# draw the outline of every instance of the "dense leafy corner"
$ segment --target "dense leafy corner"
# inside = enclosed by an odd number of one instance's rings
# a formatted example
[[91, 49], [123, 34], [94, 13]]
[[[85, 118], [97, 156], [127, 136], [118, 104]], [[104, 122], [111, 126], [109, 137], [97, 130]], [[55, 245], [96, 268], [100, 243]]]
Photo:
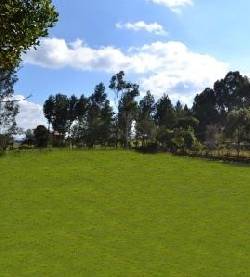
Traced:
[[48, 35], [48, 29], [56, 23], [58, 16], [54, 6], [52, 4], [51, 0], [5, 0], [0, 2], [0, 149], [5, 150], [8, 146], [13, 144], [13, 135], [16, 135], [20, 130], [17, 129], [15, 118], [18, 112], [18, 101], [13, 99], [14, 91], [13, 87], [17, 79], [16, 71], [21, 61], [22, 54], [29, 49], [29, 48], [39, 44], [39, 38], [44, 37]]

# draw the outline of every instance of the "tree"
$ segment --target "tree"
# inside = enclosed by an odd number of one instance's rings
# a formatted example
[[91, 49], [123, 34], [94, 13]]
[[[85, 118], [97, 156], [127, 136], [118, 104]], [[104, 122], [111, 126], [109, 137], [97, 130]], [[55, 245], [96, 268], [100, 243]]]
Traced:
[[53, 130], [59, 133], [60, 135], [65, 136], [65, 135], [67, 131], [69, 104], [69, 100], [67, 96], [66, 95], [58, 94], [54, 97], [54, 105], [53, 118], [52, 122]]
[[48, 120], [48, 129], [50, 133], [50, 129], [54, 119], [54, 114], [55, 110], [54, 112], [55, 104], [55, 98], [51, 95], [45, 102], [43, 106], [43, 110], [45, 118]]
[[109, 88], [113, 90], [115, 95], [114, 100], [117, 110], [118, 108], [120, 99], [122, 94], [124, 90], [127, 86], [127, 82], [124, 79], [125, 74], [124, 71], [120, 71], [120, 72], [112, 76], [112, 79], [111, 77]]
[[178, 128], [179, 129], [175, 129], [173, 133], [173, 138], [171, 139], [172, 149], [177, 150], [181, 150], [182, 153], [185, 153], [186, 150], [192, 149], [192, 148], [195, 144], [197, 141], [196, 137], [194, 133], [194, 130], [191, 128], [186, 129]]
[[208, 125], [206, 129], [205, 137], [205, 141], [204, 142], [207, 147], [212, 150], [213, 150], [219, 147], [220, 143], [221, 145], [223, 141], [223, 129], [219, 127], [219, 126], [215, 124], [216, 125]]
[[34, 131], [30, 129], [27, 129], [25, 133], [25, 141], [24, 139], [23, 144], [32, 145], [34, 143], [35, 139], [34, 135]]
[[118, 113], [119, 125], [121, 129], [123, 143], [125, 148], [128, 148], [129, 144], [129, 138], [131, 134], [131, 130], [133, 121], [136, 119], [137, 105], [135, 98], [139, 96], [139, 87], [137, 84], [127, 83], [126, 88], [126, 90], [120, 100], [119, 104]]
[[195, 117], [199, 120], [199, 124], [196, 129], [196, 133], [199, 139], [203, 141], [206, 139], [206, 131], [209, 126], [216, 126], [220, 129], [225, 126], [228, 113], [236, 109], [246, 108], [250, 107], [250, 84], [249, 80], [246, 76], [242, 76], [239, 72], [229, 72], [224, 78], [215, 82], [213, 89], [209, 88], [205, 89], [202, 93], [196, 96], [194, 102], [192, 110]]
[[242, 108], [240, 109], [231, 111], [228, 115], [227, 117], [227, 121], [225, 131], [225, 133], [227, 137], [231, 138], [236, 145], [238, 156], [240, 155], [241, 145], [242, 143], [250, 140], [250, 109]]
[[32, 46], [39, 44], [39, 38], [44, 37], [48, 35], [48, 29], [54, 25], [58, 19], [58, 15], [55, 8], [52, 4], [51, 0], [5, 0], [1, 1], [0, 8], [0, 60], [1, 61], [0, 68], [6, 70], [6, 69], [10, 70], [15, 68], [19, 63], [21, 58], [21, 54]]
[[89, 99], [87, 98], [83, 95], [81, 95], [75, 105], [74, 112], [75, 117], [75, 121], [70, 131], [70, 135], [72, 138], [73, 143], [76, 144], [83, 146], [86, 144], [87, 140], [87, 120], [89, 103]]
[[0, 133], [2, 133], [11, 135], [15, 133], [17, 129], [16, 127], [16, 123], [15, 118], [18, 112], [18, 105], [16, 101], [13, 101], [14, 87], [15, 82], [16, 83], [17, 79], [16, 72], [13, 70], [6, 70], [0, 69]]
[[172, 138], [173, 140], [174, 135], [174, 131], [169, 129], [163, 128], [165, 127], [159, 127], [157, 131], [157, 136], [156, 138], [158, 143], [166, 150], [172, 151], [173, 147]]
[[106, 141], [107, 142], [110, 131], [112, 120], [113, 113], [108, 100], [107, 99], [107, 95], [105, 92], [105, 87], [103, 83], [101, 83], [95, 87], [94, 93], [90, 96], [87, 117], [87, 142], [89, 147], [93, 147], [95, 145], [99, 143], [104, 145]]
[[190, 128], [194, 129], [198, 127], [199, 123], [199, 120], [193, 116], [187, 115], [188, 116], [184, 116], [177, 118], [176, 122], [176, 126], [174, 127], [178, 128], [182, 128], [186, 130], [189, 128]]
[[65, 135], [70, 132], [69, 121], [70, 123], [69, 116], [69, 111], [70, 101], [66, 95], [60, 94], [58, 94], [54, 96], [50, 96], [45, 102], [43, 108], [45, 117], [46, 117], [49, 123], [49, 132], [50, 130], [50, 126], [52, 125], [54, 135], [53, 138], [53, 144], [57, 146], [63, 146], [64, 144]]
[[157, 104], [156, 105], [156, 112], [155, 117], [156, 123], [159, 127], [163, 127], [169, 129], [173, 128], [173, 127], [175, 123], [175, 113], [174, 108], [172, 104], [170, 99], [169, 99], [168, 95], [164, 94], [162, 98], [158, 100]]
[[149, 140], [154, 140], [156, 133], [156, 128], [154, 120], [154, 118], [156, 107], [154, 96], [148, 91], [145, 96], [139, 103], [137, 120], [136, 125], [137, 138], [138, 138], [143, 141], [142, 142], [143, 146]]
[[205, 140], [206, 136], [206, 134], [207, 126], [212, 125], [218, 124], [220, 122], [220, 118], [219, 113], [217, 109], [217, 102], [215, 93], [213, 89], [206, 88], [203, 92], [195, 97], [192, 109], [193, 115], [199, 120], [199, 124], [196, 129], [196, 133], [199, 139], [203, 141]]
[[74, 111], [76, 119], [75, 117], [75, 119], [79, 121], [83, 121], [83, 120], [85, 121], [87, 114], [89, 102], [89, 99], [88, 99], [83, 95], [82, 94], [76, 103]]
[[114, 121], [113, 114], [114, 116], [113, 109], [110, 105], [110, 104], [109, 100], [106, 100], [103, 108], [101, 112], [102, 123], [101, 126], [101, 132], [102, 134], [100, 142], [103, 145], [107, 144], [105, 143], [112, 144], [113, 142], [113, 133]]
[[114, 101], [116, 112], [114, 123], [115, 123], [115, 137], [116, 143], [115, 141], [116, 147], [117, 148], [118, 147], [119, 135], [119, 124], [118, 111], [121, 98], [123, 96], [124, 92], [127, 88], [128, 87], [128, 83], [124, 80], [125, 75], [124, 71], [120, 71], [120, 72], [112, 76], [112, 79], [111, 77], [109, 88], [114, 91]]
[[225, 77], [225, 78], [215, 82], [214, 87], [214, 91], [216, 99], [216, 105], [217, 103], [218, 110], [222, 119], [226, 119], [227, 114], [233, 110], [243, 108], [249, 107], [250, 103], [250, 83], [248, 77], [242, 75], [237, 71], [235, 72], [229, 72]]
[[46, 148], [48, 145], [49, 138], [49, 134], [47, 128], [45, 126], [41, 125], [39, 125], [34, 131], [35, 143], [37, 147], [42, 148]]

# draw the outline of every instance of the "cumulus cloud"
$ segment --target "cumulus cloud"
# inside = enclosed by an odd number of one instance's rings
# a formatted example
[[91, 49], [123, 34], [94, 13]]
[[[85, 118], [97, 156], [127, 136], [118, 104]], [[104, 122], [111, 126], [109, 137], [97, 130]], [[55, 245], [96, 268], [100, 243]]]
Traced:
[[89, 47], [79, 40], [69, 43], [63, 39], [49, 38], [42, 40], [41, 45], [38, 49], [29, 51], [24, 58], [24, 62], [50, 68], [58, 68], [69, 67], [86, 71], [100, 71], [112, 74], [122, 70], [134, 75], [144, 90], [150, 89], [156, 96], [160, 96], [165, 92], [174, 97], [182, 99], [191, 99], [197, 93], [206, 87], [212, 85], [215, 80], [224, 76], [230, 67], [226, 64], [209, 55], [198, 53], [190, 50], [186, 45], [181, 42], [175, 41], [162, 42], [160, 41], [144, 45], [138, 48], [130, 48], [126, 52], [112, 46], [102, 47], [98, 49]]
[[[52, 38], [47, 38], [42, 40], [40, 46], [38, 50], [32, 49], [24, 56], [24, 63], [35, 64], [43, 67], [56, 68], [61, 68], [67, 66], [84, 70], [98, 70], [111, 72], [116, 71], [120, 68], [128, 66], [130, 62], [128, 58], [118, 49], [111, 46], [103, 47], [99, 49], [95, 49], [91, 48], [84, 44], [81, 40], [77, 40], [73, 42], [67, 43], [64, 39]], [[119, 61], [118, 63], [113, 61]]]
[[43, 109], [42, 105], [40, 105], [28, 100], [24, 100], [24, 97], [21, 95], [17, 95], [16, 94], [15, 99], [21, 101], [17, 104], [19, 104], [19, 114], [18, 114], [16, 119], [18, 127], [19, 127], [25, 130], [28, 129], [33, 129], [37, 126], [41, 124], [46, 126], [47, 124], [46, 120], [43, 114]]
[[181, 12], [181, 8], [184, 8], [182, 7], [193, 5], [193, 0], [148, 0], [156, 4], [162, 5], [168, 7], [170, 9], [174, 12], [179, 13]]
[[144, 31], [158, 35], [160, 35], [164, 36], [168, 34], [166, 30], [165, 30], [163, 26], [155, 22], [155, 23], [148, 24], [143, 21], [139, 21], [133, 23], [129, 22], [122, 24], [123, 23], [118, 23], [116, 24], [116, 28], [121, 29], [125, 29], [135, 31]]

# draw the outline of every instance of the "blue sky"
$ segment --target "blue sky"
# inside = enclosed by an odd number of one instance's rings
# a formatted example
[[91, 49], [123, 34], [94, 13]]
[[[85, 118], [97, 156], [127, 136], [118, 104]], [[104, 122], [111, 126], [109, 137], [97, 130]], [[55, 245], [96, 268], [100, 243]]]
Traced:
[[[33, 94], [32, 103], [26, 103], [26, 116], [29, 111], [28, 106], [33, 107], [33, 115], [41, 113], [41, 105], [49, 94], [62, 93], [79, 95], [83, 93], [89, 95], [96, 84], [102, 81], [107, 85], [112, 74], [119, 70], [126, 70], [129, 79], [140, 82], [142, 93], [149, 88], [158, 98], [166, 91], [173, 100], [180, 99], [191, 104], [193, 96], [222, 76], [229, 70], [239, 70], [245, 74], [250, 73], [250, 38], [249, 33], [250, 21], [249, 17], [250, 1], [244, 0], [233, 1], [219, 0], [134, 0], [53, 0], [60, 14], [59, 21], [55, 27], [51, 29], [49, 38], [42, 41], [42, 46], [36, 52], [32, 50], [23, 57], [24, 61], [19, 73], [19, 81], [16, 86], [16, 92], [19, 96]], [[22, 112], [19, 119], [25, 118]], [[41, 115], [35, 119], [41, 121]], [[39, 113], [34, 112], [40, 107]], [[37, 104], [32, 106], [33, 102]]]

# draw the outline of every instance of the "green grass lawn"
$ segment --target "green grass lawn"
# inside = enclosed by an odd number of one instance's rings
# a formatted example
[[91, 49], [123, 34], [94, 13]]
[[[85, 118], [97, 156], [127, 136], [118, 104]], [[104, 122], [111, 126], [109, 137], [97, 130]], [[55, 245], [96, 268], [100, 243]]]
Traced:
[[12, 153], [0, 158], [0, 277], [33, 276], [112, 276], [149, 276], [208, 277], [250, 276], [250, 167], [189, 158], [175, 157], [166, 154], [148, 155], [122, 151], [78, 151], [56, 150], [49, 152], [32, 152]]

